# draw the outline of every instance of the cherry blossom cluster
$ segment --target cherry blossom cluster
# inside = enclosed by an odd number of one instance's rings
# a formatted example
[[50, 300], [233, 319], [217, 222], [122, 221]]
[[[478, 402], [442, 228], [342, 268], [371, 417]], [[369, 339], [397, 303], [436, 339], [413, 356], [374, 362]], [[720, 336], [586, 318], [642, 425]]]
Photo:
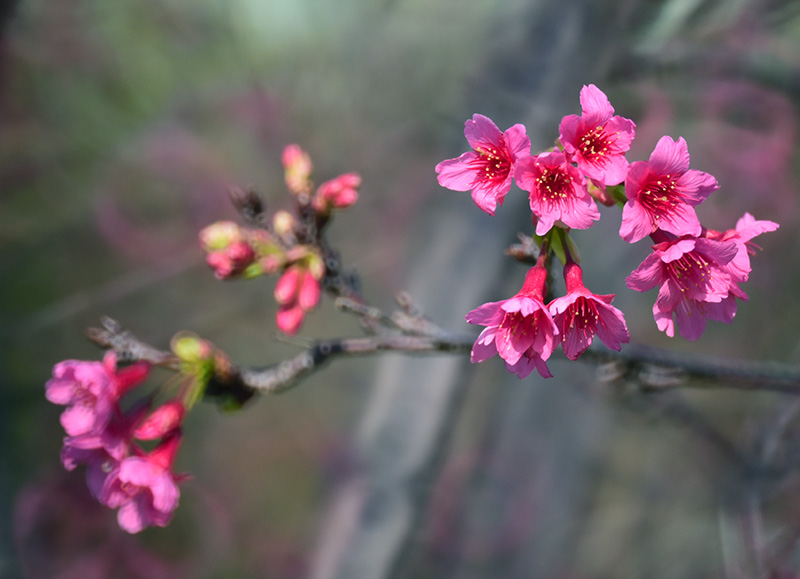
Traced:
[[[590, 346], [595, 335], [607, 346], [618, 351], [630, 338], [622, 312], [611, 305], [614, 295], [596, 295], [585, 288], [568, 231], [588, 228], [601, 217], [596, 203], [623, 208], [619, 235], [630, 244], [651, 237], [652, 253], [626, 279], [627, 287], [640, 292], [659, 287], [653, 313], [658, 329], [673, 337], [676, 323], [681, 336], [692, 341], [702, 336], [708, 319], [730, 323], [736, 314], [737, 300], [748, 300], [739, 285], [749, 279], [753, 237], [778, 228], [778, 224], [744, 215], [732, 230], [716, 231], [702, 226], [694, 209], [719, 187], [714, 176], [691, 168], [686, 140], [662, 136], [648, 160], [629, 163], [626, 157], [635, 136], [635, 122], [617, 115], [605, 94], [593, 84], [580, 90], [581, 115], [567, 115], [560, 121], [558, 142], [549, 150], [533, 156], [525, 127], [519, 123], [502, 132], [489, 118], [477, 113], [465, 123], [465, 136], [472, 150], [436, 165], [439, 185], [457, 191], [470, 191], [476, 205], [492, 216], [514, 184], [527, 193], [540, 252], [535, 266], [529, 270], [520, 293], [507, 300], [485, 304], [466, 315], [467, 322], [486, 326], [472, 349], [472, 361], [480, 362], [498, 353], [512, 373], [525, 378], [535, 367], [542, 376], [551, 377], [546, 361], [560, 342], [568, 359], [576, 359]], [[563, 264], [567, 293], [545, 305], [546, 279], [552, 252]]]
[[274, 297], [278, 305], [276, 324], [282, 332], [292, 335], [299, 330], [307, 313], [315, 308], [320, 298], [322, 281], [326, 271], [324, 259], [319, 243], [319, 233], [330, 217], [333, 210], [346, 208], [357, 201], [361, 177], [355, 173], [347, 173], [325, 182], [315, 189], [311, 180], [312, 164], [309, 156], [298, 145], [288, 145], [282, 155], [286, 184], [296, 203], [296, 213], [283, 210], [277, 211], [270, 222], [262, 220], [263, 215], [259, 215], [259, 223], [252, 227], [241, 226], [231, 221], [217, 222], [203, 229], [199, 235], [201, 245], [207, 254], [206, 259], [218, 279], [252, 278], [265, 274], [276, 274], [280, 276], [274, 291]]
[[[172, 398], [153, 408], [153, 396], [144, 396], [123, 409], [121, 403], [123, 398], [142, 384], [149, 374], [150, 365], [139, 361], [123, 368], [118, 368], [116, 354], [108, 352], [102, 362], [92, 361], [65, 360], [55, 365], [51, 378], [46, 385], [46, 398], [51, 402], [67, 407], [59, 418], [66, 432], [61, 457], [62, 465], [70, 471], [81, 465], [86, 465], [86, 479], [91, 494], [101, 503], [118, 511], [118, 522], [121, 528], [134, 534], [149, 526], [167, 526], [178, 504], [180, 494], [178, 483], [187, 477], [173, 472], [172, 467], [182, 439], [181, 426], [187, 409], [182, 398]], [[156, 440], [154, 447], [148, 451], [142, 445]]]

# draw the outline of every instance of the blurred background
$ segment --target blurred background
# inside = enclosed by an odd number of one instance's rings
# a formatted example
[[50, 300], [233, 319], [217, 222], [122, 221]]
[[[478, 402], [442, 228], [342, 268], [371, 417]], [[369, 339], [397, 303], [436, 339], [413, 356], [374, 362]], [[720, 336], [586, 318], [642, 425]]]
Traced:
[[[647, 158], [661, 134], [686, 137], [694, 168], [714, 173], [722, 186], [698, 212], [708, 228], [730, 229], [745, 211], [781, 223], [781, 230], [761, 237], [747, 294], [731, 327], [712, 323], [700, 341], [670, 340], [657, 331], [650, 312], [655, 293], [633, 294], [623, 282], [649, 251], [645, 243], [630, 246], [618, 238], [619, 212], [608, 208], [593, 229], [576, 233], [589, 289], [617, 294], [634, 342], [705, 355], [796, 363], [798, 356], [798, 105], [800, 101], [800, 3], [771, 0], [560, 0], [194, 0], [20, 0], [0, 3], [0, 487], [0, 577], [157, 577], [522, 577], [800, 577], [800, 407], [791, 395], [726, 391], [643, 394], [621, 381], [601, 380], [593, 365], [552, 360], [553, 380], [508, 376], [497, 359], [472, 367], [466, 360], [402, 357], [336, 361], [298, 388], [280, 396], [257, 399], [233, 416], [201, 403], [188, 419], [177, 468], [194, 476], [182, 486], [181, 504], [170, 526], [131, 536], [118, 529], [114, 513], [90, 499], [82, 471], [62, 471], [60, 409], [44, 401], [44, 386], [56, 361], [102, 356], [82, 333], [105, 313], [160, 348], [180, 329], [195, 331], [246, 365], [266, 365], [295, 353], [299, 347], [275, 340], [273, 280], [218, 282], [205, 264], [196, 233], [212, 221], [237, 218], [224, 193], [229, 185], [257, 188], [271, 210], [287, 206], [279, 152], [294, 141], [312, 154], [317, 182], [351, 170], [363, 176], [360, 202], [337, 216], [329, 234], [349, 267], [358, 268], [371, 303], [391, 310], [393, 293], [408, 288], [431, 318], [451, 330], [470, 332], [462, 316], [480, 303], [507, 298], [520, 288], [526, 269], [502, 254], [530, 226], [526, 195], [514, 189], [494, 219], [476, 209], [467, 194], [444, 191], [435, 183], [435, 163], [464, 152], [463, 121], [479, 111], [502, 127], [525, 122], [536, 151], [552, 146], [561, 116], [578, 112], [580, 86], [594, 82], [608, 94], [618, 113], [638, 123], [631, 160]], [[301, 337], [358, 335], [358, 325], [326, 300], [301, 329]]]

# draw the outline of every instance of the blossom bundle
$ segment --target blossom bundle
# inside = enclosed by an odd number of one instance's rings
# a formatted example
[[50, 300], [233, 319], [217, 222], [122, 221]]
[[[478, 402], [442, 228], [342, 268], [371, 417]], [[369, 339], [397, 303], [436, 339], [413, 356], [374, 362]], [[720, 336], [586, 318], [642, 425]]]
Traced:
[[[516, 124], [503, 133], [488, 117], [477, 114], [465, 123], [465, 136], [472, 149], [456, 158], [443, 161], [435, 167], [439, 184], [454, 191], [470, 191], [477, 206], [492, 216], [514, 183], [527, 193], [540, 252], [535, 266], [528, 274], [522, 290], [512, 299], [484, 304], [466, 315], [467, 322], [486, 326], [473, 347], [472, 360], [478, 363], [497, 353], [510, 371], [524, 378], [535, 367], [543, 377], [551, 376], [546, 361], [552, 352], [553, 338], [560, 340], [567, 358], [577, 359], [597, 336], [607, 347], [617, 350], [630, 338], [622, 312], [610, 304], [614, 295], [595, 295], [584, 286], [569, 229], [587, 229], [600, 218], [596, 202], [623, 208], [619, 235], [630, 244], [648, 237], [653, 241], [652, 252], [626, 280], [627, 287], [636, 291], [660, 290], [652, 311], [658, 329], [673, 337], [676, 329], [687, 340], [696, 340], [703, 334], [708, 319], [730, 323], [736, 314], [737, 300], [748, 300], [739, 285], [749, 278], [754, 236], [779, 228], [777, 223], [757, 220], [747, 212], [732, 230], [717, 231], [703, 227], [694, 209], [720, 187], [713, 175], [691, 168], [686, 140], [663, 135], [647, 161], [629, 162], [626, 157], [635, 136], [635, 122], [616, 114], [606, 95], [594, 85], [587, 85], [580, 92], [581, 115], [566, 115], [559, 124], [559, 139], [552, 149], [532, 156], [524, 125]], [[567, 293], [544, 306], [545, 277], [553, 253], [563, 262]]]
[[[260, 203], [250, 202], [259, 206], [257, 211], [250, 209], [244, 213], [257, 213], [254, 227], [241, 226], [231, 221], [221, 221], [205, 227], [199, 234], [201, 247], [206, 251], [206, 260], [218, 279], [252, 278], [267, 274], [280, 274], [273, 294], [278, 306], [276, 325], [284, 334], [293, 335], [300, 329], [306, 315], [315, 308], [319, 301], [324, 278], [327, 273], [323, 256], [325, 249], [321, 231], [330, 219], [334, 210], [347, 208], [357, 201], [361, 178], [357, 173], [346, 173], [324, 182], [315, 190], [311, 178], [313, 167], [310, 156], [297, 145], [286, 146], [281, 157], [284, 168], [285, 183], [295, 202], [295, 214], [285, 210], [276, 211], [271, 222], [262, 219]], [[233, 200], [247, 199], [248, 195], [235, 189], [232, 193]]]
[[[143, 398], [126, 410], [122, 410], [120, 403], [123, 396], [138, 387], [147, 377], [150, 368], [148, 363], [138, 362], [125, 368], [118, 368], [115, 354], [109, 351], [102, 362], [67, 360], [55, 365], [52, 378], [47, 382], [45, 391], [48, 401], [68, 407], [61, 415], [61, 422], [67, 434], [61, 453], [62, 464], [68, 470], [74, 470], [79, 465], [85, 465], [87, 484], [92, 495], [102, 504], [118, 510], [118, 522], [121, 528], [131, 533], [137, 533], [149, 526], [167, 526], [178, 504], [180, 493], [177, 485], [186, 476], [174, 473], [172, 467], [182, 439], [181, 426], [186, 410], [182, 400], [172, 399], [149, 413], [151, 398]], [[160, 440], [152, 450], [146, 452], [137, 441]]]

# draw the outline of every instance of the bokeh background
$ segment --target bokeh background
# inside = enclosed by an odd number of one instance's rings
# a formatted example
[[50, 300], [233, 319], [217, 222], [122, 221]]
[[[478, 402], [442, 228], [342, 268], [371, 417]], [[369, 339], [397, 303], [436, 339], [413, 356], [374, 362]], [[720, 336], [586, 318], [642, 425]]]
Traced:
[[[82, 474], [60, 468], [60, 409], [44, 401], [44, 385], [57, 361], [101, 357], [82, 332], [106, 313], [160, 348], [180, 329], [192, 330], [220, 346], [241, 364], [266, 365], [298, 351], [298, 345], [275, 340], [273, 280], [219, 283], [205, 266], [197, 231], [214, 220], [236, 218], [224, 192], [229, 185], [255, 186], [271, 210], [287, 206], [279, 157], [283, 146], [295, 141], [312, 154], [318, 181], [352, 170], [364, 177], [360, 202], [336, 218], [330, 233], [349, 267], [358, 268], [371, 303], [390, 310], [394, 292], [408, 288], [433, 319], [452, 330], [471, 332], [462, 315], [483, 302], [508, 297], [519, 288], [526, 268], [503, 257], [503, 249], [531, 225], [524, 194], [513, 191], [495, 218], [484, 215], [463, 195], [438, 188], [434, 164], [464, 151], [463, 120], [479, 111], [502, 126], [525, 122], [536, 150], [551, 146], [561, 116], [577, 112], [580, 86], [594, 82], [608, 94], [618, 113], [637, 121], [637, 138], [628, 159], [646, 159], [661, 134], [686, 137], [694, 167], [715, 174], [722, 186], [699, 211], [706, 226], [726, 230], [746, 211], [781, 223], [780, 231], [765, 236], [746, 290], [751, 296], [730, 327], [712, 323], [702, 339], [692, 344], [657, 333], [650, 311], [655, 294], [633, 294], [623, 280], [648, 252], [645, 243], [630, 247], [618, 238], [619, 213], [609, 208], [593, 229], [576, 233], [588, 286], [598, 293], [617, 293], [635, 342], [703, 355], [796, 363], [798, 356], [798, 104], [800, 100], [800, 3], [768, 0], [559, 0], [194, 0], [23, 0], [1, 3], [0, 60], [0, 577], [84, 578], [129, 577], [564, 577], [800, 577], [799, 406], [791, 395], [726, 391], [643, 394], [629, 384], [599, 379], [595, 366], [552, 361], [553, 380], [508, 378], [497, 359], [475, 368], [462, 358], [416, 360], [405, 356], [337, 361], [288, 394], [258, 399], [233, 416], [200, 404], [187, 421], [178, 467], [194, 476], [182, 486], [181, 504], [170, 527], [129, 536], [117, 528], [114, 514], [91, 501]], [[303, 337], [357, 335], [358, 325], [327, 302], [306, 321]]]

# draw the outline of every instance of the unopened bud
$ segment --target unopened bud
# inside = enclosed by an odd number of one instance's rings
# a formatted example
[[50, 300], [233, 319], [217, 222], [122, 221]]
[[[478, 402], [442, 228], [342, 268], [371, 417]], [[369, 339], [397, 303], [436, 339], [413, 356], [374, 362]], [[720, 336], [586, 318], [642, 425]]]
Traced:
[[201, 245], [205, 251], [213, 251], [225, 249], [233, 242], [241, 240], [241, 233], [238, 225], [232, 221], [220, 221], [206, 227], [199, 233], [199, 237]]
[[355, 203], [358, 198], [357, 188], [361, 185], [361, 177], [356, 173], [346, 173], [322, 184], [318, 189], [314, 201], [315, 209], [323, 211], [329, 207], [340, 208], [345, 208]]
[[273, 218], [273, 228], [278, 235], [282, 237], [287, 237], [293, 234], [296, 221], [295, 217], [290, 212], [283, 210], [281, 210], [276, 212]]
[[308, 193], [310, 188], [310, 177], [312, 170], [312, 164], [310, 158], [307, 153], [296, 144], [291, 144], [284, 148], [281, 159], [285, 170], [285, 181], [288, 188], [294, 194]]
[[146, 417], [133, 433], [134, 438], [141, 440], [153, 440], [162, 437], [168, 432], [177, 428], [181, 425], [185, 414], [185, 408], [183, 404], [180, 400], [174, 399], [163, 404]]

